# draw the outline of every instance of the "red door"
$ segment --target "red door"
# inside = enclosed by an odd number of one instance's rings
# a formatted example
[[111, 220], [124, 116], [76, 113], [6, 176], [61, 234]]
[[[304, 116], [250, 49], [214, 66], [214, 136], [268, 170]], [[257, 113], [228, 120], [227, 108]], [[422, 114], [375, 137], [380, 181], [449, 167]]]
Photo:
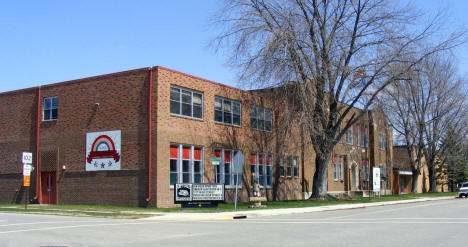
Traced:
[[40, 203], [43, 204], [56, 204], [56, 172], [41, 172], [41, 192]]

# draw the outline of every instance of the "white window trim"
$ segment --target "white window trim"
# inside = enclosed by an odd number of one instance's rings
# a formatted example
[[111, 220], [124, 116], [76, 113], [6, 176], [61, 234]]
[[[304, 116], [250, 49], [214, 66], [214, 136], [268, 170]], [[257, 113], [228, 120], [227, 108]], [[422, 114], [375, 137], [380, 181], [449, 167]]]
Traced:
[[334, 176], [334, 181], [338, 181], [338, 170], [336, 160], [333, 164], [334, 170], [334, 174], [333, 172]]
[[[259, 183], [260, 187], [263, 188], [272, 188], [274, 183], [273, 178], [274, 178], [273, 173], [273, 163], [274, 165], [273, 155], [269, 154], [261, 153], [251, 153], [256, 155], [256, 163], [254, 164], [255, 170], [256, 178], [259, 179], [259, 156], [262, 155], [263, 157], [264, 164], [263, 165], [263, 171], [264, 183], [262, 184]], [[271, 158], [271, 164], [270, 166], [272, 170], [271, 173], [271, 185], [267, 185], [267, 177], [268, 161], [267, 159], [269, 155]], [[252, 175], [252, 170], [251, 173]]]
[[[294, 178], [299, 178], [299, 164], [298, 160], [299, 161], [297, 156], [293, 156], [293, 162], [295, 159], [296, 166], [294, 166], [294, 161], [293, 164], [293, 170], [292, 174]], [[297, 169], [297, 174], [295, 174], [295, 170]]]
[[[222, 181], [216, 181], [217, 178], [216, 169], [217, 168], [213, 169], [215, 182], [221, 184], [225, 184], [225, 169], [224, 171], [225, 158], [224, 160], [225, 151], [229, 151], [230, 153], [231, 158], [230, 173], [230, 185], [225, 185], [225, 188], [236, 188], [236, 185], [234, 184], [235, 180], [234, 169], [232, 162], [233, 156], [234, 158], [234, 154], [237, 150], [239, 152], [240, 150], [225, 149], [217, 148], [213, 150], [215, 150], [220, 150], [221, 153], [220, 162], [217, 166], [219, 166], [220, 168]], [[243, 184], [243, 174], [239, 174], [239, 183], [237, 186], [238, 188], [242, 188]], [[221, 164], [222, 165], [222, 169], [221, 166]]]
[[354, 138], [353, 127], [351, 126], [347, 129], [346, 134], [346, 144], [351, 145], [355, 144], [354, 143]]
[[[190, 182], [188, 183], [194, 183], [195, 178], [194, 167], [194, 149], [196, 148], [200, 148], [201, 150], [200, 170], [201, 179], [201, 183], [204, 183], [204, 148], [201, 146], [188, 145], [186, 144], [171, 143], [170, 146], [178, 146], [177, 168], [177, 182], [175, 183], [181, 183], [183, 178], [183, 171], [182, 166], [183, 156], [182, 151], [183, 153], [183, 147], [190, 147], [190, 157], [189, 164]], [[170, 188], [175, 188], [173, 187], [175, 186], [170, 184]], [[169, 168], [169, 177], [170, 175], [170, 166]], [[172, 158], [169, 158], [169, 163]], [[169, 183], [170, 181], [170, 176], [169, 178]]]
[[[42, 112], [42, 121], [56, 121], [58, 119], [58, 96], [55, 96], [51, 97], [47, 97], [43, 98], [42, 105], [43, 103]], [[47, 100], [45, 99], [53, 99], [56, 98], [57, 100], [57, 108], [53, 108], [51, 107], [50, 109], [46, 109], [45, 105], [46, 105], [45, 101]], [[51, 118], [49, 119], [45, 119], [45, 112], [46, 110], [50, 110], [51, 111], [50, 116]], [[53, 109], [57, 109], [57, 118], [53, 119], [52, 118], [52, 111]]]
[[385, 150], [386, 148], [386, 139], [384, 134], [383, 133], [379, 133], [378, 136], [378, 148], [381, 150]]
[[[280, 176], [278, 177], [285, 177], [286, 170], [285, 169], [284, 159], [284, 155], [280, 155], [282, 156], [279, 156], [279, 160], [280, 170], [279, 168]], [[283, 168], [283, 172], [281, 174], [281, 167]]]
[[[169, 110], [170, 114], [174, 116], [178, 116], [192, 119], [203, 120], [204, 116], [204, 96], [203, 92], [198, 91], [174, 85], [170, 85], [170, 90], [173, 88], [176, 88], [180, 90], [179, 95], [179, 101], [175, 101], [170, 98], [170, 91], [169, 93], [169, 98], [170, 102], [169, 103], [172, 101], [180, 103], [179, 108], [179, 114], [170, 112], [170, 104], [169, 106]], [[183, 106], [182, 99], [182, 90], [189, 91], [190, 91], [191, 95], [191, 116], [183, 115], [182, 112], [182, 104]], [[193, 108], [194, 110], [193, 103], [193, 93], [201, 94], [201, 116], [200, 118], [192, 116], [194, 115]]]
[[[268, 132], [272, 132], [273, 126], [273, 114], [271, 109], [260, 107], [255, 105], [251, 105], [250, 108], [250, 112], [249, 116], [251, 128], [255, 130], [263, 131]], [[271, 128], [270, 130], [266, 130], [265, 127], [266, 126], [264, 123], [264, 128], [262, 129], [258, 128], [258, 119], [256, 116], [255, 119], [257, 119], [257, 127], [251, 125], [252, 119], [251, 121], [252, 117], [251, 110], [252, 112], [252, 107], [255, 108], [256, 108], [257, 114], [261, 109], [263, 112], [265, 117], [265, 112], [268, 111], [270, 112], [271, 118], [270, 122], [271, 122], [270, 128]], [[263, 120], [266, 122], [266, 119]]]
[[[224, 111], [223, 107], [224, 103], [225, 100], [230, 101], [231, 101], [231, 121], [232, 123], [227, 123], [223, 121], [220, 121], [222, 122], [216, 121], [216, 117], [214, 120], [215, 123], [229, 125], [233, 126], [242, 127], [242, 105], [240, 101], [230, 99], [221, 97], [219, 96], [215, 96], [215, 101], [213, 102], [216, 102], [216, 99], [220, 99], [222, 102], [221, 110], [223, 119], [224, 121]], [[233, 102], [238, 103], [239, 105], [239, 111], [240, 109], [239, 116], [240, 120], [239, 125], [233, 123], [233, 120], [234, 113], [232, 109], [233, 109]], [[214, 108], [214, 118], [216, 115], [216, 108]]]

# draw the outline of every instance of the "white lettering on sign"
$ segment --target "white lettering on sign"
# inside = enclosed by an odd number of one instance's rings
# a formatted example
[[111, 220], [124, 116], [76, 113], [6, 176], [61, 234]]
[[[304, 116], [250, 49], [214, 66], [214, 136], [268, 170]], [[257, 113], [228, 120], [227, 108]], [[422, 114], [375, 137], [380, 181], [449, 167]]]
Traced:
[[224, 201], [224, 184], [176, 184], [174, 188], [175, 198], [174, 196], [175, 202], [207, 201]]
[[22, 163], [25, 164], [31, 164], [32, 162], [32, 153], [30, 152], [23, 152], [22, 155]]

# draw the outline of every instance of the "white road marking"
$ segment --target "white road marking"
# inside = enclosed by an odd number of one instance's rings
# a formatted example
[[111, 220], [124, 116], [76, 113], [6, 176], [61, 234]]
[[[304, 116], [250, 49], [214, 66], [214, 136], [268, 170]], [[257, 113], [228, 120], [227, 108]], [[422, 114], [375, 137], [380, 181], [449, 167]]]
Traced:
[[[241, 223], [238, 220], [239, 224], [295, 224], [468, 224], [468, 221], [464, 222], [448, 221], [308, 221], [304, 222], [290, 221], [283, 222], [273, 221], [256, 221], [253, 220], [249, 221], [244, 221]], [[237, 221], [216, 221], [220, 223], [226, 223], [235, 222]]]
[[49, 227], [37, 228], [8, 231], [0, 231], [0, 234], [13, 233], [23, 232], [38, 231], [43, 231], [61, 229], [73, 228], [88, 227], [107, 226], [114, 226], [129, 225], [148, 224], [152, 224], [159, 223], [160, 225], [160, 222], [134, 222], [126, 223], [121, 222], [117, 223], [97, 224], [79, 225], [65, 226]]
[[15, 226], [27, 225], [44, 224], [52, 224], [69, 223], [89, 223], [93, 222], [97, 223], [101, 223], [110, 222], [108, 221], [49, 221], [47, 222], [34, 222], [20, 223], [8, 224], [0, 225], [0, 227]]
[[[339, 219], [342, 220], [350, 221], [352, 220], [356, 221], [367, 220], [417, 220], [468, 220], [468, 218], [420, 218], [416, 217], [414, 218], [375, 218], [355, 219]], [[317, 219], [309, 218], [303, 219], [297, 218], [291, 218], [283, 219], [285, 218], [279, 219], [262, 219], [259, 218], [255, 219], [251, 219], [253, 220], [248, 219], [243, 221], [279, 221], [277, 222], [284, 221], [309, 221], [313, 220], [322, 221], [333, 221], [336, 219], [332, 218], [315, 218]]]
[[[347, 215], [341, 216], [332, 217], [331, 219], [338, 219], [350, 217], [366, 215], [375, 214], [380, 214], [383, 212], [388, 212], [404, 210], [415, 208], [432, 206], [436, 206], [433, 204], [425, 204], [423, 205], [419, 205], [407, 207], [400, 207], [391, 209], [381, 210], [380, 210], [369, 212], [354, 214]], [[449, 204], [454, 202], [447, 202], [445, 203], [440, 203], [436, 204], [437, 206], [440, 205]]]

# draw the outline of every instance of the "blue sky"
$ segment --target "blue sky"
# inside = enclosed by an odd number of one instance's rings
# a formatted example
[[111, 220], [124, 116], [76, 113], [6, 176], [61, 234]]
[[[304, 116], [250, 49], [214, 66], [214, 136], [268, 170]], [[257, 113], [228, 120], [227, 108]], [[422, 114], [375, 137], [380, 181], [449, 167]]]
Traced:
[[[69, 80], [139, 68], [159, 65], [204, 78], [233, 86], [238, 86], [234, 71], [225, 66], [226, 58], [209, 48], [208, 44], [217, 32], [209, 24], [209, 19], [221, 3], [216, 0], [168, 0], [146, 1], [141, 0], [125, 1], [112, 0], [50, 1], [2, 1], [0, 7], [0, 92], [8, 91]], [[441, 1], [437, 0], [416, 1], [417, 6], [427, 12], [435, 11], [438, 5], [448, 6], [453, 26], [468, 26], [468, 1], [460, 0]], [[456, 49], [456, 55], [463, 75], [468, 71], [468, 45]]]

